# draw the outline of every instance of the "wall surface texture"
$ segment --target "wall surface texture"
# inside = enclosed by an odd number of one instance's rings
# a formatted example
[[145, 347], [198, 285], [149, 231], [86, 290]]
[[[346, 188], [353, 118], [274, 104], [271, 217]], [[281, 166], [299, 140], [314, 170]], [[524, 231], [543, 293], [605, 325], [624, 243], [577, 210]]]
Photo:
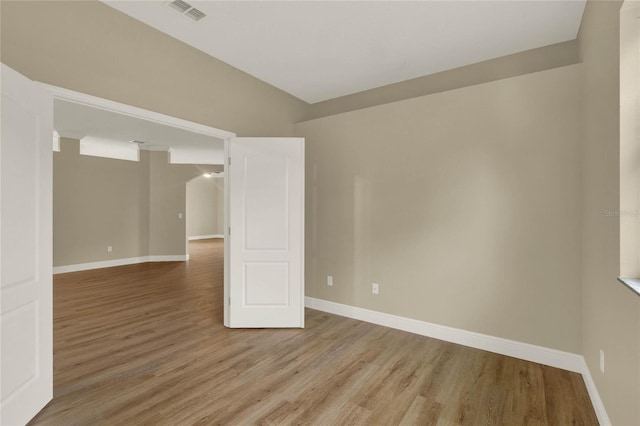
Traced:
[[[54, 153], [53, 190], [53, 208], [54, 266], [61, 266], [153, 255], [187, 255], [186, 236], [186, 182], [205, 172], [217, 171], [221, 166], [200, 165], [170, 165], [166, 152], [155, 152], [141, 151], [140, 162], [110, 159], [79, 155], [79, 140], [61, 138], [61, 152]], [[112, 246], [113, 252], [107, 252], [107, 246]]]
[[[582, 328], [583, 344], [581, 349], [613, 425], [640, 424], [640, 298], [615, 280], [620, 271], [620, 249], [619, 217], [606, 215], [605, 211], [617, 211], [620, 207], [619, 110], [619, 2], [588, 2], [578, 39], [584, 68], [584, 90], [582, 146], [582, 293]], [[599, 370], [599, 352], [601, 348], [605, 353], [606, 366], [604, 375]]]
[[219, 195], [218, 192], [223, 190], [222, 179], [202, 176], [199, 176], [187, 182], [186, 193], [186, 210], [187, 232], [188, 237], [223, 234], [223, 227], [219, 227], [219, 216], [224, 213], [222, 204], [218, 202]]
[[[150, 174], [149, 209], [150, 213], [149, 220], [149, 250], [154, 255], [173, 255], [179, 253], [187, 253], [187, 238], [185, 221], [186, 203], [186, 183], [190, 180], [205, 173], [221, 170], [222, 166], [205, 166], [170, 164], [168, 160], [168, 152], [150, 152]], [[178, 217], [182, 213], [182, 218]]]
[[309, 105], [303, 119], [308, 120], [365, 108], [373, 106], [427, 95], [502, 79], [578, 63], [579, 61], [577, 45], [575, 40], [565, 42], [521, 52], [420, 77]]
[[[619, 209], [619, 1], [588, 1], [578, 40], [493, 60], [313, 105], [309, 105], [226, 64], [157, 31], [97, 1], [1, 1], [0, 6], [0, 61], [32, 79], [234, 132], [241, 136], [303, 136], [307, 138], [306, 294], [310, 296], [572, 352], [584, 355], [613, 424], [640, 424], [640, 300], [616, 281], [620, 263], [619, 219], [603, 213]], [[54, 155], [54, 265], [60, 265], [135, 256], [185, 253], [186, 232], [177, 214], [186, 210], [185, 182], [203, 172], [202, 167], [170, 167], [164, 153], [144, 153], [140, 164], [93, 158], [79, 159], [65, 148], [78, 142], [64, 140], [63, 151]], [[606, 353], [605, 374], [598, 369], [599, 349]], [[380, 283], [380, 296], [370, 294], [372, 281]], [[334, 287], [325, 286], [328, 274], [334, 275]], [[117, 191], [119, 201], [108, 198]]]
[[[574, 65], [379, 106], [296, 124], [295, 134], [306, 137], [307, 172], [306, 292], [309, 296], [576, 353], [580, 353], [580, 230], [580, 144], [581, 65]], [[380, 295], [371, 295], [371, 282], [380, 283]], [[334, 287], [326, 286], [326, 275], [334, 276]]]
[[[61, 138], [61, 152], [54, 152], [53, 173], [53, 266], [59, 266], [134, 257], [147, 256], [149, 251], [148, 219], [149, 215], [148, 190], [149, 180], [149, 152], [141, 152], [141, 162], [110, 159], [79, 155], [79, 140]], [[112, 246], [113, 252], [107, 252], [107, 246]]]
[[158, 31], [98, 1], [4, 1], [0, 2], [1, 14], [0, 58], [3, 63], [34, 80], [143, 108], [233, 132], [241, 136], [290, 136], [293, 123], [303, 116], [305, 103], [204, 53]]

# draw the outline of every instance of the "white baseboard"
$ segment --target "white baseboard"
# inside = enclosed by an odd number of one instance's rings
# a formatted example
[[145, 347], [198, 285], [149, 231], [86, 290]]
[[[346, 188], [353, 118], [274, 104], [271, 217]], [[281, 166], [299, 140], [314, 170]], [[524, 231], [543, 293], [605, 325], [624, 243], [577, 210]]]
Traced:
[[155, 255], [147, 256], [145, 262], [158, 262], [179, 261], [186, 261], [190, 259], [189, 254], [185, 254], [187, 255]]
[[612, 424], [609, 418], [602, 400], [600, 396], [592, 376], [584, 358], [583, 359], [583, 368], [582, 375], [591, 400], [599, 422], [601, 426], [611, 426]]
[[341, 304], [313, 298], [307, 297], [306, 302], [307, 307], [380, 325], [479, 349], [547, 365], [575, 372], [582, 372], [583, 366], [583, 360], [580, 355], [492, 336], [422, 321]]
[[521, 359], [582, 374], [584, 380], [597, 416], [601, 425], [611, 425], [604, 406], [582, 355], [576, 354], [488, 335], [384, 313], [309, 297], [305, 297], [305, 306], [317, 310], [421, 335]]
[[216, 238], [224, 238], [224, 235], [220, 234], [215, 234], [211, 235], [207, 235], [193, 236], [188, 237], [188, 239], [189, 241], [194, 240], [209, 239]]
[[178, 261], [184, 261], [189, 260], [189, 254], [185, 255], [156, 255], [148, 256], [117, 259], [105, 261], [91, 262], [79, 264], [68, 265], [53, 267], [53, 274], [57, 274], [95, 269], [127, 265], [140, 263], [153, 262]]

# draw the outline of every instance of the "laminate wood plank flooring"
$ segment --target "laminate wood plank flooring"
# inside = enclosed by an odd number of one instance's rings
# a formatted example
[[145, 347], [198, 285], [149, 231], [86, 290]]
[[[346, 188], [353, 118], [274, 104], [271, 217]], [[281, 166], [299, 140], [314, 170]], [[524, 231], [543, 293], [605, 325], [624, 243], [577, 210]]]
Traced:
[[191, 241], [189, 262], [150, 263], [55, 275], [54, 282], [54, 398], [30, 424], [35, 425], [381, 425], [597, 425], [597, 420], [581, 375], [574, 373], [308, 309], [305, 329], [228, 329], [223, 326], [223, 240]]

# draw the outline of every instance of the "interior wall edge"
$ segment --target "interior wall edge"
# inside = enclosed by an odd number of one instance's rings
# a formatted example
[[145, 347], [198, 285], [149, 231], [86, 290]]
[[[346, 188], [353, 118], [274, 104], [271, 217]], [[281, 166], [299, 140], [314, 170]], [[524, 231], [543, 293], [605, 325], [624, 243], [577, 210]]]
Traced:
[[297, 123], [324, 117], [394, 102], [489, 82], [575, 64], [580, 62], [577, 40], [567, 41], [488, 60], [380, 87], [308, 105], [303, 119]]
[[[617, 281], [621, 264], [621, 251], [620, 216], [615, 213], [621, 207], [621, 117], [620, 113], [621, 53], [621, 13], [622, 1], [592, 1], [587, 1], [578, 36], [578, 46], [584, 73], [581, 83], [584, 96], [581, 112], [583, 116], [581, 140], [582, 203], [580, 219], [582, 231], [581, 254], [582, 354], [613, 424], [627, 425], [640, 424], [640, 314], [640, 304], [637, 297]], [[614, 214], [610, 216], [608, 210], [613, 210]]]
[[609, 417], [604, 404], [601, 398], [594, 380], [584, 357], [582, 356], [583, 367], [582, 372], [583, 379], [591, 400], [598, 419], [601, 426], [610, 426], [612, 423]]

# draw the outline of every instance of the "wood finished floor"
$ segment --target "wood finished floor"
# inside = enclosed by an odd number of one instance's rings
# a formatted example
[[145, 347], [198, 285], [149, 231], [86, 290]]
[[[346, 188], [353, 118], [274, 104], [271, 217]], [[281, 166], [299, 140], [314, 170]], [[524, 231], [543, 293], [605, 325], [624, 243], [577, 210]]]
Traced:
[[190, 242], [191, 261], [184, 263], [152, 263], [56, 275], [54, 281], [54, 400], [29, 424], [84, 425], [189, 425], [300, 424], [327, 425], [451, 425], [598, 424], [583, 381], [578, 374], [307, 309], [305, 330], [231, 330], [222, 325], [222, 280], [223, 256], [221, 239]]

